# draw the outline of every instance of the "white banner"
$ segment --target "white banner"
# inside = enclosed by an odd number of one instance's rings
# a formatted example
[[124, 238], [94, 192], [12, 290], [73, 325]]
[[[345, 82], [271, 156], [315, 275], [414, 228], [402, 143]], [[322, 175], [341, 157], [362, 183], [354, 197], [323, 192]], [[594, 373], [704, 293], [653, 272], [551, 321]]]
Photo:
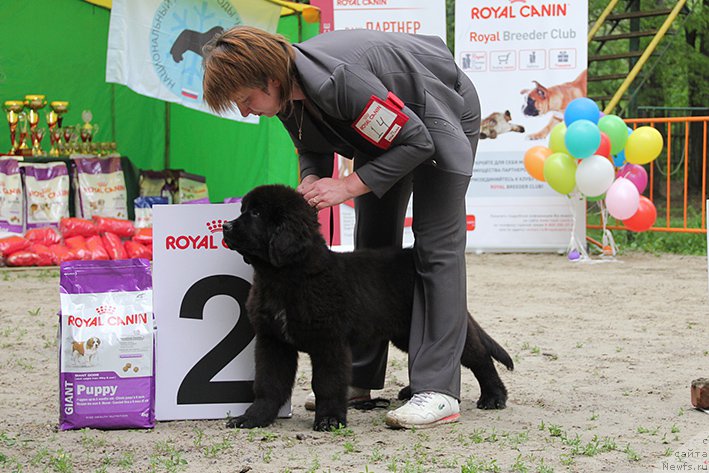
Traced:
[[[114, 0], [111, 12], [108, 41], [106, 81], [125, 85], [140, 94], [170, 102], [179, 103], [187, 107], [211, 113], [203, 102], [202, 85], [202, 47], [216, 34], [233, 26], [242, 24], [255, 26], [274, 33], [279, 22], [281, 6], [265, 0]], [[252, 116], [244, 118], [237, 111], [223, 115], [227, 118], [258, 124], [258, 117]]]
[[[240, 204], [182, 205], [160, 205], [153, 207], [154, 236], [153, 245], [154, 252], [153, 277], [154, 310], [157, 330], [156, 347], [156, 420], [198, 419], [223, 419], [228, 415], [241, 415], [253, 400], [254, 358], [253, 330], [246, 316], [245, 304], [252, 280], [252, 270], [238, 253], [227, 248], [223, 243], [221, 224], [239, 215]], [[289, 416], [291, 406], [288, 402], [281, 410], [281, 416]]]
[[468, 248], [474, 250], [565, 250], [570, 241], [573, 229], [577, 241], [585, 242], [585, 204], [581, 201], [558, 194], [545, 183], [534, 180], [525, 170], [523, 160], [525, 151], [535, 145], [548, 145], [548, 135], [553, 125], [563, 118], [563, 111], [569, 100], [586, 94], [587, 36], [587, 1], [557, 2], [546, 0], [457, 0], [456, 5], [456, 61], [474, 83], [480, 97], [483, 121], [473, 176], [468, 193], [467, 206], [469, 217], [474, 220], [475, 230], [468, 233]]
[[446, 31], [445, 0], [381, 0], [377, 1], [359, 0], [333, 0], [334, 24], [334, 29], [350, 29], [359, 28], [391, 32], [401, 32], [415, 34], [438, 35], [446, 42]]

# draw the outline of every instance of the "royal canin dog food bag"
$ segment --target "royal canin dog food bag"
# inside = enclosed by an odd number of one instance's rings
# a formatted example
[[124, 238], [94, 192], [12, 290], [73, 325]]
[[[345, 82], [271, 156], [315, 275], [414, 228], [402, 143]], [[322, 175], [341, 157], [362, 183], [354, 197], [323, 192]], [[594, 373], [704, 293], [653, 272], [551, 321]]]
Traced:
[[77, 217], [89, 219], [95, 216], [111, 217], [121, 219], [127, 219], [127, 194], [125, 180], [121, 165], [121, 160], [118, 156], [109, 158], [74, 158], [74, 175], [76, 196], [75, 201], [75, 213]]
[[19, 164], [17, 160], [9, 158], [2, 158], [0, 161], [0, 233], [6, 232], [20, 234], [23, 232], [24, 220], [23, 212], [22, 189], [21, 177]]
[[72, 261], [60, 264], [60, 292], [61, 306], [59, 330], [59, 364], [60, 430], [87, 428], [111, 429], [132, 428], [151, 428], [155, 426], [154, 327], [150, 262], [142, 258], [116, 261]]

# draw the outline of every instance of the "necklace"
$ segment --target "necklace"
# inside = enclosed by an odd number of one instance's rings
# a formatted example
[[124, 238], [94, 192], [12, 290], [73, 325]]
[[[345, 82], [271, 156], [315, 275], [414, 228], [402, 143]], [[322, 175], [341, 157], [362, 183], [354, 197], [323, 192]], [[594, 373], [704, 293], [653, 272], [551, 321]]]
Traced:
[[301, 107], [300, 122], [298, 119], [296, 114], [295, 119], [295, 120], [298, 127], [298, 139], [302, 141], [302, 127], [304, 119], [304, 101], [301, 101]]

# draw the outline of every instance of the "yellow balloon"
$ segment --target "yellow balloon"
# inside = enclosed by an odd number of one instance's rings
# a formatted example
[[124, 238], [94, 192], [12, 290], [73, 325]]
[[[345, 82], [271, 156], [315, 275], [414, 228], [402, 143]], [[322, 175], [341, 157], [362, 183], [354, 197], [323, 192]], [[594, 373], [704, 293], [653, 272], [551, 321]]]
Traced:
[[559, 153], [570, 154], [565, 144], [565, 136], [567, 127], [563, 121], [555, 126], [552, 130], [549, 137], [549, 148], [555, 153]]
[[626, 159], [629, 163], [641, 165], [651, 162], [659, 156], [663, 147], [663, 138], [659, 131], [649, 126], [643, 126], [634, 130], [628, 137], [624, 150]]
[[553, 153], [550, 149], [543, 146], [534, 146], [526, 151], [524, 157], [524, 166], [528, 173], [535, 179], [544, 182], [544, 162], [547, 157]]
[[554, 153], [545, 159], [543, 172], [545, 180], [550, 186], [554, 190], [562, 194], [568, 194], [572, 192], [576, 184], [575, 175], [577, 168], [576, 159], [564, 153]]

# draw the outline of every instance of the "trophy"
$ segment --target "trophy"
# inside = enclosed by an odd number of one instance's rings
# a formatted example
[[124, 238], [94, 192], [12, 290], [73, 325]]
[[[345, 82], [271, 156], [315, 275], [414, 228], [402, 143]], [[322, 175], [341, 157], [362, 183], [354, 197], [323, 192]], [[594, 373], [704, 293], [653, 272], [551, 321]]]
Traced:
[[63, 101], [52, 101], [50, 104], [51, 111], [48, 112], [46, 116], [49, 131], [51, 146], [49, 153], [49, 156], [56, 157], [60, 155], [59, 149], [59, 145], [61, 141], [62, 133], [61, 127], [62, 127], [63, 116], [68, 110], [69, 102]]
[[4, 102], [4, 108], [9, 125], [10, 131], [10, 139], [11, 147], [9, 154], [13, 155], [18, 153], [17, 152], [19, 145], [15, 140], [17, 126], [20, 119], [20, 114], [24, 108], [24, 102], [19, 100], [9, 100]]
[[87, 153], [91, 151], [91, 145], [94, 136], [98, 133], [99, 127], [97, 124], [92, 124], [91, 121], [93, 117], [91, 110], [83, 110], [81, 116], [84, 123], [80, 127], [80, 136], [82, 143], [82, 153]]
[[47, 103], [44, 95], [36, 95], [28, 95], [26, 94], [24, 104], [29, 109], [28, 118], [30, 129], [30, 136], [32, 144], [32, 150], [31, 154], [34, 156], [38, 156], [43, 154], [41, 147], [41, 140], [43, 136], [43, 131], [38, 134], [37, 127], [40, 118], [38, 111], [46, 106]]

